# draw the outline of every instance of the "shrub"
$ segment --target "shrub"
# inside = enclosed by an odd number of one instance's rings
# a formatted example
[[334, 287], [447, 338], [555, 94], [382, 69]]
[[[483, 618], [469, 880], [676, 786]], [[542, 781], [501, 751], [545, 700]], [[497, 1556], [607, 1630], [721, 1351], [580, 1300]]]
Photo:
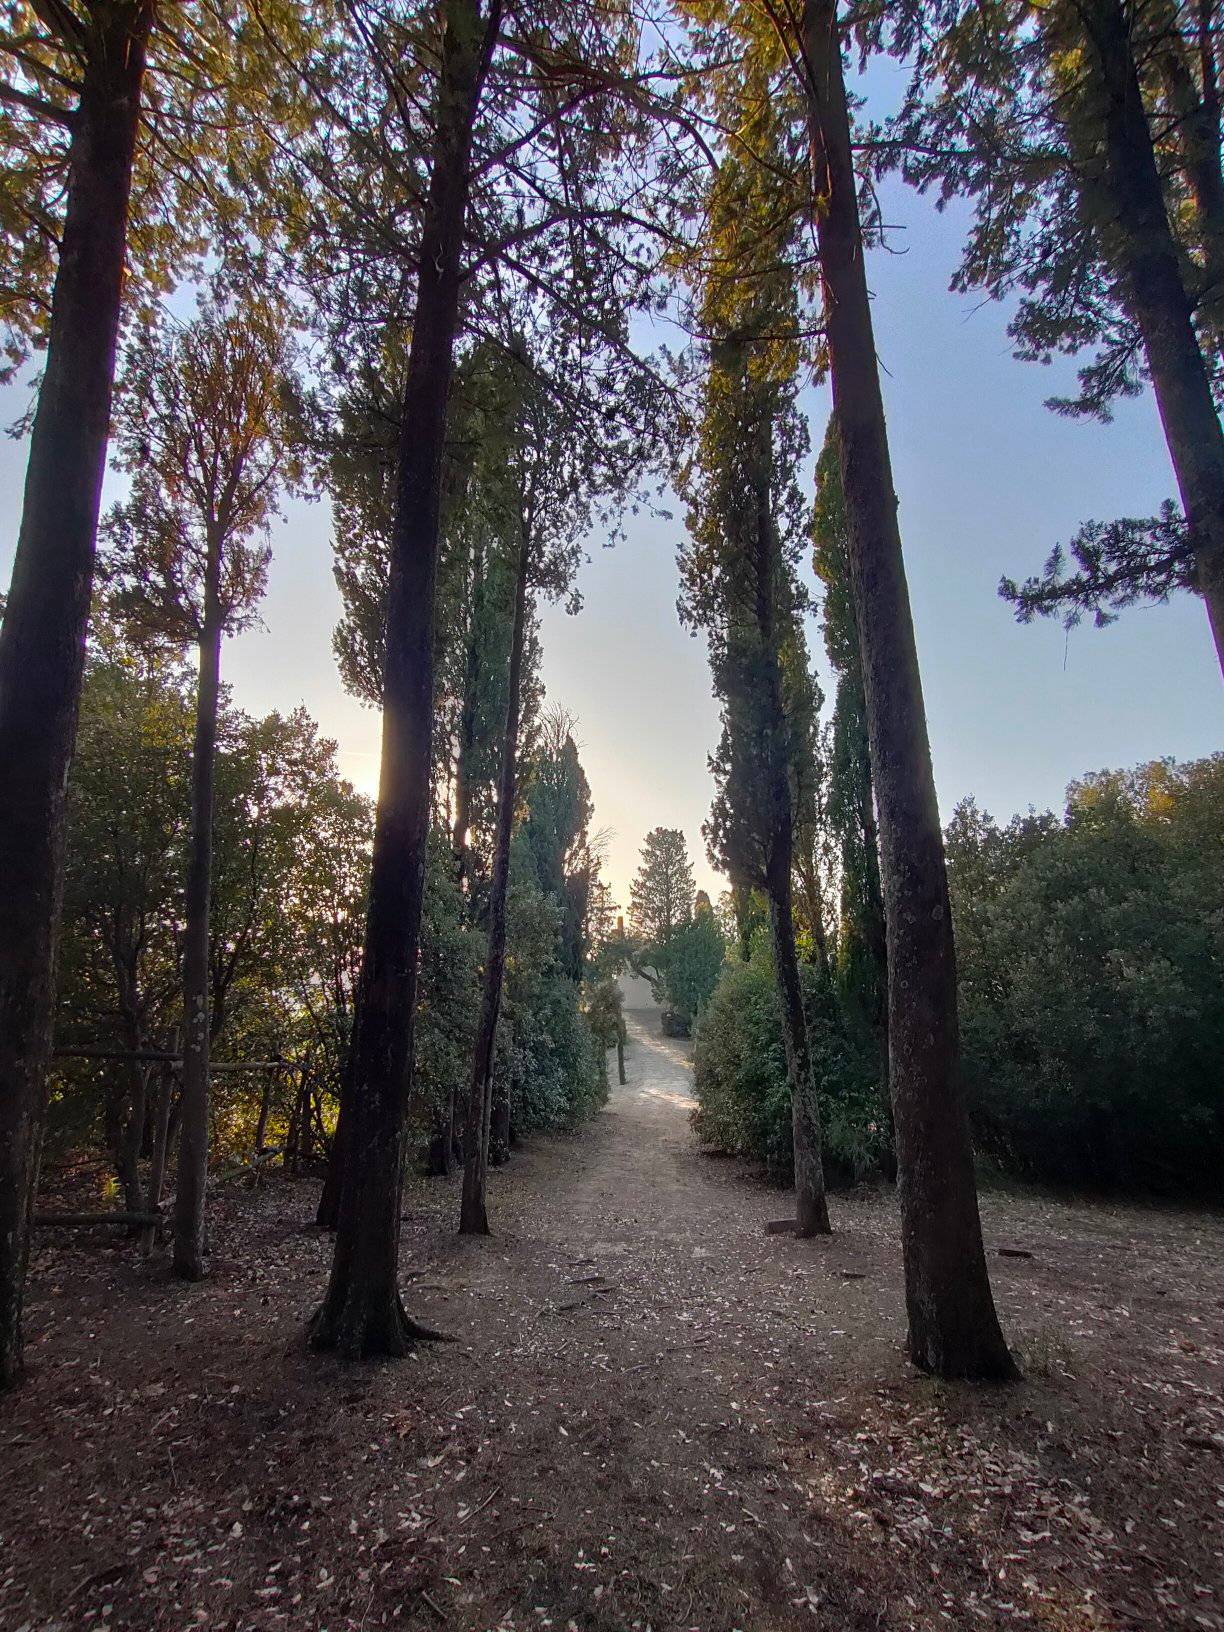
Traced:
[[1224, 754], [1192, 765], [1157, 763], [1130, 773], [1101, 773], [1071, 787], [1065, 818], [1028, 816], [1001, 828], [968, 802], [959, 807], [947, 834], [957, 938], [966, 1078], [978, 1147], [1012, 1172], [1051, 1182], [1173, 1194], [1218, 1191], [1224, 1153], [1224, 865]]
[[[771, 1177], [782, 1183], [792, 1180], [791, 1102], [786, 1069], [781, 1011], [771, 961], [759, 950], [749, 963], [728, 964], [697, 1027], [694, 1052], [696, 1109], [693, 1114], [694, 1129], [703, 1143], [723, 1152], [764, 1161]], [[827, 1181], [852, 1183], [879, 1167], [889, 1139], [873, 1060], [856, 1045], [840, 1020], [832, 990], [813, 965], [802, 965], [801, 976], [824, 1134]]]

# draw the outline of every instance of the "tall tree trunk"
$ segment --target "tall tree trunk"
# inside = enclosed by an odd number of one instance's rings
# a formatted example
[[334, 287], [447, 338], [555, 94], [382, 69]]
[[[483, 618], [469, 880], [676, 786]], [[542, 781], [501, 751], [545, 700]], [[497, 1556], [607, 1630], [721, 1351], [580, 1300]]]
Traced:
[[1131, 310], [1140, 330], [1159, 411], [1192, 543], [1198, 588], [1205, 600], [1220, 667], [1224, 672], [1224, 436], [1212, 394], [1210, 377], [1194, 325], [1192, 300], [1185, 283], [1177, 243], [1171, 228], [1131, 45], [1127, 12], [1120, 0], [1081, 0], [1075, 14], [1082, 19], [1087, 48], [1085, 55], [1099, 95], [1103, 142], [1103, 183], [1111, 218], [1106, 231], [1116, 242], [1116, 256], [1127, 285]]
[[[489, 910], [490, 916], [480, 1015], [474, 1048], [464, 1138], [464, 1177], [459, 1230], [464, 1234], [489, 1234], [486, 1199], [492, 1105], [494, 1049], [504, 978], [507, 900], [511, 843], [517, 784], [517, 756], [530, 558], [530, 528], [524, 519], [517, 574], [494, 857]], [[506, 1101], [506, 1141], [508, 1149], [509, 1105]]]
[[[471, 758], [475, 742], [478, 688], [480, 684], [481, 656], [473, 611], [470, 617], [465, 651], [463, 695], [460, 712], [456, 758], [454, 819], [452, 828], [456, 878], [461, 890], [466, 880], [470, 834], [472, 795], [472, 773]], [[469, 589], [469, 605], [474, 608], [484, 580], [485, 564], [483, 548], [478, 540], [473, 546], [471, 579]], [[451, 1158], [448, 1152], [445, 1171], [448, 1175], [451, 1170]], [[452, 1114], [449, 1124], [453, 1135], [454, 1119]]]
[[203, 624], [199, 645], [199, 664], [192, 766], [190, 843], [186, 889], [183, 963], [182, 1076], [174, 1222], [173, 1270], [181, 1279], [198, 1280], [205, 1274], [205, 1207], [209, 1139], [210, 1007], [210, 923], [215, 765], [220, 687], [219, 670], [223, 623], [219, 604], [220, 544], [215, 541], [209, 546]]
[[56, 945], [62, 896], [65, 792], [76, 732], [98, 515], [110, 417], [132, 169], [153, 0], [99, 8], [100, 20], [87, 34], [87, 57], [71, 147], [65, 220], [52, 302], [47, 360], [32, 431], [21, 526], [0, 640], [0, 980], [0, 1389], [15, 1380], [21, 1367], [21, 1309], [51, 1042]]
[[399, 1296], [398, 1271], [405, 1115], [412, 1084], [418, 954], [429, 822], [433, 691], [433, 636], [442, 464], [461, 279], [461, 254], [469, 190], [472, 135], [487, 69], [500, 22], [500, 0], [490, 0], [484, 15], [478, 0], [447, 0], [442, 46], [432, 169], [420, 244], [416, 300], [400, 439], [388, 595], [381, 774], [362, 967], [356, 1000], [347, 1142], [336, 1242], [328, 1290], [313, 1325], [313, 1343], [351, 1358], [404, 1354], [414, 1337], [432, 1335], [409, 1319]]
[[985, 1262], [968, 1121], [960, 1078], [955, 963], [945, 865], [869, 303], [835, 0], [804, 0], [802, 47], [828, 348], [848, 520], [851, 575], [862, 652], [872, 768], [878, 805], [888, 945], [891, 1083], [896, 1129], [910, 1355], [916, 1365], [941, 1376], [1010, 1379], [1018, 1374], [999, 1327]]
[[756, 620], [763, 674], [762, 723], [767, 755], [766, 764], [769, 842], [765, 882], [769, 901], [771, 934], [782, 1013], [784, 1042], [792, 1109], [793, 1156], [797, 1238], [831, 1233], [824, 1181], [820, 1119], [799, 972], [793, 920], [794, 815], [787, 726], [781, 679], [777, 607], [782, 561], [771, 499], [770, 473], [773, 466], [772, 427], [767, 420], [760, 426], [756, 466], [754, 561]]

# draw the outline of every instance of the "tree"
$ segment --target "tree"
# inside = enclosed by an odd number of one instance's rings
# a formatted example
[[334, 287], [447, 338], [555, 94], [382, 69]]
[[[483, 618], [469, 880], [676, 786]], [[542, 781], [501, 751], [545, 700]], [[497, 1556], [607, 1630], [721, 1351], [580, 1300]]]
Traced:
[[145, 332], [132, 347], [123, 388], [122, 462], [132, 474], [132, 494], [111, 516], [107, 572], [115, 587], [115, 604], [130, 623], [150, 638], [197, 646], [199, 667], [192, 765], [191, 834], [188, 857], [183, 960], [182, 1105], [175, 1213], [174, 1268], [183, 1278], [198, 1279], [204, 1274], [210, 1036], [209, 955], [214, 789], [222, 640], [250, 621], [264, 588], [269, 551], [264, 539], [283, 483], [292, 477], [282, 415], [286, 362], [285, 346], [273, 315], [254, 308], [242, 315], [207, 309], [190, 324], [160, 337]]
[[14, 1381], [21, 1364], [21, 1303], [28, 1248], [28, 1217], [36, 1180], [37, 1139], [45, 1108], [45, 1073], [50, 1051], [56, 941], [63, 882], [64, 798], [76, 729], [100, 492], [104, 467], [119, 320], [129, 195], [153, 0], [133, 0], [93, 8], [82, 17], [67, 6], [56, 7], [62, 45], [79, 73], [79, 96], [73, 114], [68, 196], [49, 324], [47, 363], [33, 424], [19, 541], [0, 639], [0, 890], [7, 906], [0, 938], [0, 1388]]
[[1218, 655], [1224, 668], [1224, 441], [1214, 399], [1220, 384], [1224, 206], [1218, 87], [1218, 7], [1112, 0], [1061, 0], [1051, 5], [966, 4], [952, 0], [937, 7], [896, 7], [889, 47], [916, 56], [910, 96], [882, 151], [920, 186], [938, 186], [941, 200], [968, 193], [978, 204], [956, 286], [981, 286], [994, 296], [1023, 293], [1011, 330], [1021, 356], [1045, 359], [1054, 351], [1096, 353], [1080, 373], [1081, 396], [1052, 403], [1059, 411], [1107, 416], [1112, 398], [1137, 393], [1146, 374], [1153, 387], [1181, 499], [1185, 528], [1169, 527], [1169, 517], [1089, 526], [1075, 547], [1082, 571], [1067, 581], [1056, 555], [1037, 584], [1001, 586], [1025, 617], [1042, 610], [1115, 610], [1137, 599], [1163, 599], [1174, 587], [1193, 587], [1205, 600]]
[[433, 147], [417, 271], [416, 305], [401, 419], [386, 617], [382, 758], [367, 922], [349, 1073], [348, 1129], [334, 1258], [326, 1298], [313, 1323], [312, 1341], [350, 1358], [403, 1354], [414, 1337], [433, 1335], [406, 1316], [397, 1279], [405, 1099], [411, 1087], [418, 955], [428, 830], [433, 699], [433, 626], [443, 451], [459, 302], [464, 223], [469, 198], [473, 131], [501, 20], [499, 0], [445, 0], [442, 51], [435, 97]]
[[[191, 715], [190, 682], [176, 659], [129, 649], [105, 626], [96, 634], [87, 662], [77, 747], [69, 786], [64, 910], [57, 990], [57, 1030], [66, 1044], [141, 1053], [172, 1050], [179, 1021], [181, 908]], [[134, 1058], [124, 1064], [66, 1060], [58, 1067], [65, 1093], [93, 1105], [101, 1095], [105, 1136], [128, 1211], [140, 1214], [148, 1205], [139, 1170], [155, 1077], [161, 1080], [161, 1100], [167, 1100], [167, 1076], [149, 1061]]]
[[[643, 462], [647, 441], [636, 422], [639, 394], [610, 387], [601, 392], [597, 414], [559, 402], [540, 382], [560, 378], [568, 354], [572, 370], [580, 372], [591, 348], [581, 326], [558, 326], [536, 352], [510, 346], [503, 390], [505, 429], [490, 451], [500, 465], [500, 477], [486, 478], [494, 518], [499, 510], [519, 543], [493, 864], [488, 906], [489, 930], [480, 1013], [474, 1047], [465, 1135], [465, 1168], [460, 1233], [489, 1234], [486, 1200], [494, 1078], [494, 1049], [504, 978], [507, 894], [518, 779], [519, 736], [527, 623], [533, 597], [541, 590], [555, 597], [571, 592], [580, 554], [580, 540], [592, 522], [596, 499], [622, 495]], [[509, 1124], [497, 1143], [499, 1155], [508, 1156]], [[537, 357], [547, 346], [547, 363]]]
[[700, 331], [708, 336], [699, 432], [681, 481], [688, 506], [688, 540], [680, 556], [682, 620], [706, 633], [715, 692], [721, 705], [722, 733], [711, 765], [717, 793], [705, 832], [711, 860], [737, 884], [761, 890], [768, 901], [775, 970], [780, 994], [792, 1112], [796, 1235], [803, 1237], [829, 1233], [816, 1080], [800, 981], [794, 922], [795, 831], [798, 783], [809, 778], [816, 703], [801, 624], [805, 602], [795, 570], [808, 518], [794, 479], [806, 449], [806, 433], [795, 407], [800, 350], [798, 300], [789, 260], [795, 216], [785, 171], [787, 123], [758, 67], [745, 66], [720, 111], [740, 129], [746, 150], [728, 152], [710, 185], [698, 275]]
[[707, 895], [699, 890], [692, 918], [678, 929], [671, 940], [666, 958], [665, 983], [669, 1005], [689, 1026], [703, 1012], [717, 984], [726, 951], [724, 938]]
[[877, 1040], [882, 1060], [882, 1088], [888, 1102], [887, 949], [862, 665], [849, 569], [847, 518], [838, 459], [836, 424], [830, 420], [817, 468], [817, 496], [813, 515], [814, 567], [824, 586], [822, 622], [827, 657], [838, 678], [833, 714], [827, 802], [828, 824], [837, 844], [840, 876], [840, 899], [836, 967], [839, 990], [847, 1012], [868, 1026]]
[[1012, 1378], [1017, 1372], [999, 1328], [985, 1263], [968, 1122], [960, 1077], [954, 951], [945, 865], [871, 316], [836, 0], [766, 0], [806, 104], [811, 151], [811, 194], [824, 292], [825, 331], [847, 516], [851, 579], [862, 660], [872, 769], [880, 822], [880, 845], [888, 944], [890, 1073], [897, 1148], [910, 1355], [917, 1366], [944, 1376]]
[[1224, 1037], [1224, 995], [1215, 974], [1220, 959], [1224, 873], [1219, 843], [1206, 842], [1224, 819], [1224, 755], [1186, 764], [1167, 761], [1084, 777], [1069, 787], [1063, 816], [1032, 812], [1000, 827], [968, 800], [956, 807], [947, 835], [971, 1108], [979, 1147], [1008, 1171], [1043, 1182], [1083, 1187], [1204, 1196], [1216, 1193], [1224, 1142], [1217, 1064]]
[[[183, 7], [171, 0], [103, 0], [85, 7], [57, 0], [55, 4], [11, 7], [0, 30], [0, 143], [6, 176], [0, 223], [6, 374], [18, 365], [31, 342], [46, 345], [47, 357], [32, 423], [21, 526], [0, 646], [0, 882], [8, 908], [0, 941], [0, 1388], [14, 1379], [20, 1366], [20, 1313], [39, 1128], [44, 1114], [56, 943], [62, 887], [64, 795], [75, 735], [122, 299], [134, 172], [139, 171], [137, 281], [156, 288], [198, 250], [200, 217], [216, 198], [200, 176], [224, 173], [224, 166], [193, 162], [232, 131], [222, 69], [233, 33], [215, 7]], [[151, 99], [164, 115], [156, 141], [142, 142], [142, 115]]]
[[630, 923], [643, 945], [642, 961], [650, 963], [665, 953], [676, 931], [691, 919], [695, 894], [694, 876], [683, 831], [659, 827], [648, 833], [641, 848], [639, 867], [631, 887]]

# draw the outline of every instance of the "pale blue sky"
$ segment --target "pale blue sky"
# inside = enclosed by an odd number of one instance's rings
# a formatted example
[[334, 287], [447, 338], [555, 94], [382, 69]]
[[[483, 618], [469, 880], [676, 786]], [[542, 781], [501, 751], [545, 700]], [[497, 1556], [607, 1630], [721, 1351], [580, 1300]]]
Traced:
[[[1056, 623], [1019, 628], [995, 592], [1001, 572], [1023, 577], [1086, 518], [1149, 513], [1175, 490], [1151, 399], [1121, 405], [1113, 426], [1070, 423], [1047, 412], [1042, 399], [1069, 384], [1070, 366], [1045, 369], [1012, 361], [1001, 308], [946, 293], [963, 226], [954, 212], [938, 218], [928, 202], [895, 185], [884, 194], [896, 254], [875, 253], [870, 268], [898, 495], [943, 816], [968, 792], [1000, 818], [1030, 806], [1059, 805], [1066, 782], [1085, 771], [1163, 756], [1193, 757], [1221, 748], [1224, 735], [1224, 696], [1201, 602], [1187, 597], [1165, 608], [1132, 611], [1109, 630], [1079, 629], [1067, 641]], [[703, 885], [717, 889], [699, 834], [711, 798], [706, 759], [718, 732], [702, 644], [682, 633], [676, 615], [676, 551], [682, 524], [678, 505], [673, 521], [636, 517], [614, 551], [594, 539], [580, 580], [586, 607], [575, 619], [549, 608], [543, 616], [544, 675], [550, 697], [575, 713], [599, 824], [612, 830], [607, 875], [624, 902], [643, 835], [657, 824], [684, 828]], [[332, 580], [326, 504], [296, 505], [274, 536], [275, 555], [261, 628], [230, 642], [222, 661], [239, 703], [255, 712], [304, 704], [340, 745], [344, 772], [369, 792], [377, 781], [378, 720], [341, 691], [329, 645], [339, 603]], [[19, 514], [25, 447], [0, 443], [0, 581], [6, 583]], [[823, 434], [826, 400], [815, 392], [810, 403], [814, 446]], [[23, 399], [10, 391], [0, 410], [13, 419]]]

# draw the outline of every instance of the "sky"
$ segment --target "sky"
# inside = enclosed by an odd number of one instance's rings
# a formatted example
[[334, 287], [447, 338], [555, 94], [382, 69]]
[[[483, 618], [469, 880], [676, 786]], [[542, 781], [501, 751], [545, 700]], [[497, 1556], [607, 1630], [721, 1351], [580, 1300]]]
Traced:
[[[1081, 628], [1066, 636], [1057, 621], [1019, 627], [995, 591], [1003, 572], [1022, 579], [1086, 519], [1149, 514], [1176, 491], [1151, 397], [1120, 405], [1112, 426], [1066, 421], [1042, 406], [1074, 378], [1070, 363], [1045, 368], [1011, 359], [1004, 308], [947, 292], [965, 222], [897, 184], [883, 193], [891, 249], [872, 253], [869, 269], [901, 521], [942, 815], [969, 793], [1001, 821], [1032, 806], [1059, 808], [1068, 782], [1089, 770], [1130, 765], [1158, 757], [1193, 758], [1224, 747], [1224, 694], [1202, 603], [1188, 595], [1165, 607], [1132, 610], [1109, 629]], [[542, 616], [543, 674], [549, 699], [575, 714], [581, 754], [594, 795], [596, 826], [608, 832], [606, 876], [625, 906], [643, 837], [655, 825], [684, 829], [700, 888], [723, 888], [706, 859], [700, 830], [712, 797], [706, 759], [719, 733], [703, 644], [681, 630], [675, 608], [682, 508], [674, 504], [671, 519], [639, 514], [613, 550], [592, 537], [579, 582], [584, 605], [577, 617], [548, 606]], [[379, 718], [341, 690], [330, 643], [340, 604], [332, 578], [327, 505], [295, 502], [273, 534], [274, 557], [261, 625], [226, 644], [222, 668], [240, 706], [256, 714], [303, 704], [339, 745], [342, 771], [370, 794], [377, 785]], [[25, 445], [0, 441], [0, 584], [7, 584], [20, 513]], [[823, 437], [828, 397], [815, 391], [806, 398], [815, 449]], [[0, 422], [14, 421], [27, 399], [12, 386], [0, 396]], [[812, 643], [818, 671], [828, 673], [818, 637]]]

